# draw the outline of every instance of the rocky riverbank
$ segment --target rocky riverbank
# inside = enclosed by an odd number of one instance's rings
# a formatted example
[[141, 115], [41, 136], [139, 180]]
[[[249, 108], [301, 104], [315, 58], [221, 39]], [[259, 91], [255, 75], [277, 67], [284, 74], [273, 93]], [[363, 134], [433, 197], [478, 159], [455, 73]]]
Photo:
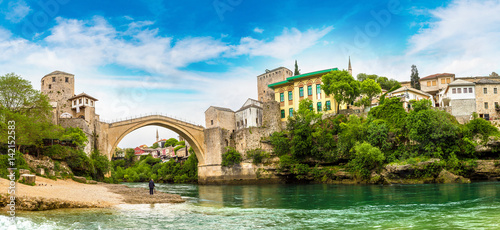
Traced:
[[[156, 191], [153, 196], [149, 196], [149, 190], [142, 188], [130, 188], [124, 185], [108, 184], [101, 183], [95, 184], [82, 184], [69, 179], [67, 180], [53, 180], [41, 177], [37, 177], [35, 186], [26, 185], [19, 183], [16, 184], [16, 210], [35, 211], [39, 211], [63, 208], [102, 208], [109, 207], [120, 204], [138, 204], [167, 203], [180, 203], [185, 201], [178, 195], [169, 194]], [[6, 209], [10, 201], [10, 196], [5, 193], [0, 193], [0, 208]], [[8, 191], [9, 181], [5, 179], [0, 179], [0, 191]]]

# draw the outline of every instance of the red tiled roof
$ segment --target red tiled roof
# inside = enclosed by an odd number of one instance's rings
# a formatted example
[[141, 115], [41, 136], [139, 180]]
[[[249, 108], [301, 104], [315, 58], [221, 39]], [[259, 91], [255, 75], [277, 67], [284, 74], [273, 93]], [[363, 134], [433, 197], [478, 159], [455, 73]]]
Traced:
[[454, 78], [455, 74], [449, 73], [438, 73], [440, 74], [436, 74], [430, 75], [420, 79], [420, 80], [424, 80], [433, 79], [439, 77], [453, 76]]

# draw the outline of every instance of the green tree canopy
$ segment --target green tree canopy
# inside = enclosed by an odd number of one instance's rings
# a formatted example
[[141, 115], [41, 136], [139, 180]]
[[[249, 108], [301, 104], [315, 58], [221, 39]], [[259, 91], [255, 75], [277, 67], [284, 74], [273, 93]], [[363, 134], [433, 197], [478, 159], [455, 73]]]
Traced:
[[88, 141], [86, 136], [84, 132], [79, 128], [67, 127], [65, 130], [62, 134], [60, 138], [62, 140], [72, 140], [74, 144], [75, 144], [80, 147], [84, 147]]
[[338, 71], [333, 71], [329, 73], [322, 76], [322, 80], [323, 84], [321, 86], [325, 93], [329, 95], [333, 95], [337, 103], [337, 113], [339, 110], [341, 102], [348, 104], [354, 101], [356, 97], [360, 95], [360, 82], [355, 80], [349, 73], [349, 72], [345, 70], [340, 71], [336, 70]]
[[363, 94], [365, 95], [367, 99], [365, 103], [363, 104], [366, 106], [370, 106], [371, 104], [372, 99], [377, 95], [381, 93], [381, 88], [379, 84], [372, 79], [367, 79], [361, 83], [361, 87], [360, 88], [361, 94]]
[[300, 71], [298, 67], [297, 60], [295, 60], [295, 65], [294, 76], [300, 75]]
[[175, 146], [177, 144], [178, 140], [174, 138], [171, 138], [167, 140], [165, 144], [166, 148], [168, 146]]
[[419, 83], [420, 78], [419, 76], [417, 67], [414, 65], [412, 65], [411, 68], [411, 87], [419, 90], [421, 89], [420, 81]]

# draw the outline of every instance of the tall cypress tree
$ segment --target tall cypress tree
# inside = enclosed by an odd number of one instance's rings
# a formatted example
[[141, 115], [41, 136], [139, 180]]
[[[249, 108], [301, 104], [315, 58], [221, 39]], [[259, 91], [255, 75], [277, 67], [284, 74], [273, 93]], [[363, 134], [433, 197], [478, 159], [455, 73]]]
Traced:
[[412, 65], [411, 68], [411, 87], [420, 90], [421, 88], [421, 86], [419, 81], [420, 79], [418, 74], [418, 70], [416, 66], [414, 65]]
[[295, 60], [295, 67], [294, 76], [300, 75], [300, 71], [299, 73], [300, 70], [298, 68], [297, 60]]

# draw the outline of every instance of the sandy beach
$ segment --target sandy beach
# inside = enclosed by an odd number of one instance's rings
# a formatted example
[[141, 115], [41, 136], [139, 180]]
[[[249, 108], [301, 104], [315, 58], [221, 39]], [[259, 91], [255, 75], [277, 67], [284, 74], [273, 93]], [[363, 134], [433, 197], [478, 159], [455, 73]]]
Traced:
[[[59, 179], [57, 181], [41, 177], [36, 177], [36, 186], [32, 186], [16, 183], [16, 196], [19, 202], [33, 202], [34, 199], [39, 203], [47, 203], [46, 201], [69, 204], [62, 206], [71, 208], [82, 207], [108, 207], [120, 204], [157, 203], [180, 203], [185, 201], [179, 195], [167, 194], [168, 193], [157, 192], [152, 196], [149, 195], [149, 191], [143, 188], [130, 188], [124, 185], [99, 183], [97, 184], [84, 184], [68, 179], [65, 180]], [[10, 180], [0, 178], [0, 194], [4, 194], [4, 198], [7, 195]], [[41, 208], [35, 205], [38, 210], [44, 210], [58, 208], [59, 206], [52, 207], [52, 206]], [[22, 209], [37, 209], [27, 207]], [[21, 203], [19, 207], [24, 207]]]

